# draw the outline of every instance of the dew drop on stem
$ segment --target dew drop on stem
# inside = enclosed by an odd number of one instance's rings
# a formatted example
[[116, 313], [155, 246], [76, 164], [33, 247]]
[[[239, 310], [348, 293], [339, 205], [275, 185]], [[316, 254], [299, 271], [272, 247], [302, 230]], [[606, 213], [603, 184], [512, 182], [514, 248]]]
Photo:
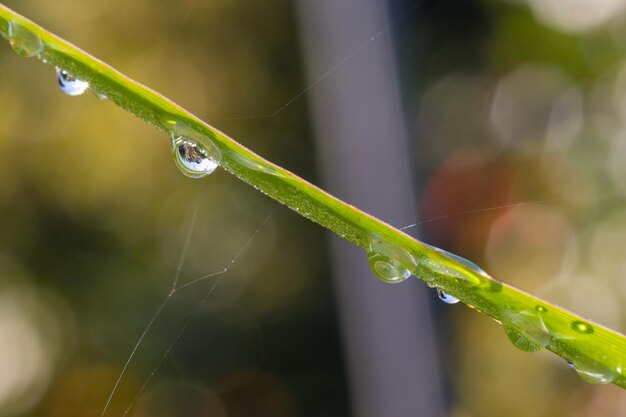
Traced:
[[550, 333], [544, 324], [543, 319], [534, 312], [530, 311], [524, 311], [518, 312], [506, 311], [501, 314], [502, 324], [507, 337], [516, 348], [528, 352], [536, 352], [544, 348], [550, 343], [551, 337]]
[[618, 377], [618, 370], [611, 369], [595, 360], [587, 358], [580, 358], [572, 361], [571, 366], [583, 380], [591, 384], [598, 385], [603, 385], [611, 383]]
[[221, 158], [221, 154], [215, 146], [211, 146], [209, 150], [194, 140], [185, 136], [177, 136], [172, 133], [171, 136], [172, 146], [172, 150], [175, 162], [177, 166], [184, 175], [193, 178], [200, 178], [211, 174], [219, 165]]
[[76, 78], [72, 76], [66, 71], [56, 67], [57, 80], [61, 91], [70, 96], [77, 96], [83, 94], [89, 87], [89, 83], [85, 81]]
[[440, 289], [437, 289], [437, 294], [440, 300], [447, 304], [455, 304], [461, 301], [457, 298], [447, 293]]
[[44, 44], [40, 37], [23, 26], [15, 22], [9, 22], [8, 31], [8, 36], [9, 44], [16, 54], [25, 57], [30, 57], [37, 56], [43, 52], [44, 48]]
[[416, 263], [414, 258], [408, 251], [385, 239], [377, 236], [372, 236], [370, 239], [368, 254], [368, 259], [370, 267], [376, 276], [381, 280], [388, 283], [398, 283], [406, 280], [411, 276], [411, 272], [410, 268], [414, 267]]
[[371, 269], [378, 278], [387, 283], [399, 283], [409, 278], [411, 274], [410, 271], [405, 268], [392, 258], [386, 255], [379, 253], [372, 252], [368, 254], [368, 259]]

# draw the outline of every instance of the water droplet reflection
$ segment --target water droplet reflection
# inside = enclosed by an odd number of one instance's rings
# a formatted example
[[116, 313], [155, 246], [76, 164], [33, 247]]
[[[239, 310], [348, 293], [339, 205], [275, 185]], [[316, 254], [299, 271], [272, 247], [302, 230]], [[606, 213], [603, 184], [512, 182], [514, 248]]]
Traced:
[[77, 96], [83, 94], [89, 87], [89, 83], [85, 81], [76, 78], [70, 75], [65, 71], [59, 68], [56, 68], [56, 72], [57, 78], [61, 91], [68, 95], [73, 96]]
[[440, 300], [447, 304], [455, 304], [461, 301], [457, 298], [447, 293], [440, 289], [437, 289], [437, 294]]
[[213, 146], [210, 152], [204, 147], [188, 137], [182, 136], [175, 136], [172, 132], [171, 136], [172, 142], [172, 148], [176, 165], [184, 175], [193, 178], [200, 178], [211, 174], [219, 165], [221, 158], [221, 154], [217, 148]]

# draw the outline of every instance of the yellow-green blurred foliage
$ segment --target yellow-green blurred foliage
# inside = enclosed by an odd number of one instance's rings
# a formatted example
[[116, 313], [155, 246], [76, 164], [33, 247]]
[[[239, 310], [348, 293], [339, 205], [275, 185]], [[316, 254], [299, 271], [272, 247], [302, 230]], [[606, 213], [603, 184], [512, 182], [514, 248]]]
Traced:
[[[0, 214], [0, 415], [100, 416], [100, 412], [136, 340], [171, 287], [187, 238], [190, 244], [180, 274], [179, 285], [225, 268], [270, 213], [274, 213], [204, 303], [199, 304], [213, 283], [210, 279], [177, 292], [159, 317], [129, 367], [106, 414], [119, 416], [134, 401], [133, 414], [142, 416], [205, 415], [297, 415], [297, 409], [345, 410], [346, 400], [321, 230], [296, 216], [221, 170], [204, 180], [195, 181], [180, 175], [172, 161], [168, 137], [108, 102], [99, 100], [89, 93], [74, 99], [59, 92], [53, 69], [34, 60], [20, 59], [4, 43], [0, 49]], [[221, 119], [269, 114], [302, 88], [297, 40], [290, 2], [204, 1], [130, 1], [84, 2], [72, 1], [7, 2], [7, 5], [186, 107], [195, 114], [236, 135], [241, 142], [309, 178], [313, 178], [310, 140], [303, 99], [276, 118], [230, 121]], [[182, 328], [186, 329], [145, 390], [139, 389]]]
[[[421, 171], [425, 173], [420, 215], [425, 219], [454, 214], [422, 225], [426, 240], [474, 260], [498, 278], [621, 332], [626, 330], [625, 190], [626, 146], [624, 107], [626, 92], [624, 86], [626, 1], [614, 0], [583, 2], [564, 0], [486, 1], [474, 2], [444, 1], [430, 7], [420, 20], [430, 38], [418, 40], [426, 51], [415, 61], [421, 93], [412, 118], [419, 141]], [[445, 317], [444, 335], [449, 342], [448, 376], [456, 397], [452, 416], [577, 416], [626, 415], [626, 397], [619, 388], [582, 385], [566, 363], [548, 353], [532, 354], [519, 352], [503, 337], [501, 327], [478, 315], [455, 310]]]
[[[175, 170], [167, 136], [109, 103], [87, 94], [73, 99], [59, 92], [52, 67], [16, 56], [5, 43], [0, 47], [0, 415], [98, 416], [132, 347], [172, 285], [188, 236], [190, 243], [180, 275], [180, 285], [225, 267], [270, 213], [274, 214], [204, 303], [200, 303], [214, 281], [208, 280], [176, 293], [138, 350], [110, 405], [109, 415], [122, 415], [129, 405], [136, 416], [329, 416], [348, 414], [348, 390], [344, 376], [322, 231], [220, 170], [205, 180], [190, 180]], [[626, 207], [626, 2], [621, 0], [483, 0], [461, 1], [425, 1], [389, 29], [403, 41], [399, 48], [418, 182], [422, 183], [418, 220], [430, 220], [421, 226], [423, 239], [476, 261], [492, 275], [622, 332], [626, 329]], [[248, 119], [273, 113], [306, 87], [291, 1], [216, 0], [79, 2], [34, 0], [29, 2], [7, 1], [7, 5], [173, 100], [266, 157], [315, 182], [313, 149], [304, 96], [273, 117]], [[522, 353], [510, 344], [497, 324], [461, 306], [438, 308], [442, 370], [447, 376], [451, 417], [626, 416], [626, 398], [619, 388], [588, 386], [554, 355]], [[178, 341], [144, 390], [140, 389], [173, 340]], [[412, 5], [399, 2], [398, 15]]]

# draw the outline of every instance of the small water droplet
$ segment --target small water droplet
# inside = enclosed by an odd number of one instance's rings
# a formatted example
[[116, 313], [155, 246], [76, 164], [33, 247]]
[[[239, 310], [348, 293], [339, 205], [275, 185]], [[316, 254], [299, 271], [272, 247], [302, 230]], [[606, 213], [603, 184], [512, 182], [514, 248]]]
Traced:
[[604, 385], [612, 382], [618, 377], [618, 372], [607, 367], [594, 360], [585, 358], [581, 358], [570, 362], [571, 366], [583, 380], [591, 384], [598, 385]]
[[93, 88], [91, 88], [91, 90], [94, 96], [100, 100], [107, 100], [108, 98], [109, 97], [105, 94], [96, 90]]
[[536, 305], [535, 308], [536, 311], [541, 313], [545, 313], [549, 310], [547, 308], [541, 305]]
[[16, 54], [25, 57], [31, 57], [39, 55], [44, 49], [44, 45], [40, 37], [35, 34], [28, 29], [16, 22], [9, 22], [8, 35], [10, 45]]
[[586, 334], [590, 334], [594, 332], [594, 330], [593, 326], [587, 323], [580, 321], [573, 321], [571, 325], [572, 329], [580, 333]]
[[61, 91], [68, 95], [73, 96], [77, 96], [83, 94], [89, 87], [89, 83], [85, 81], [76, 78], [67, 73], [66, 71], [56, 67], [56, 73], [59, 86]]
[[473, 289], [483, 289], [489, 292], [495, 293], [502, 292], [503, 288], [503, 284], [500, 282], [490, 277], [487, 279], [482, 279], [480, 284], [476, 287]]
[[283, 174], [268, 163], [249, 158], [244, 155], [234, 152], [230, 154], [231, 159], [239, 163], [245, 167], [252, 170], [276, 176], [283, 176]]
[[447, 293], [440, 289], [437, 289], [437, 294], [440, 300], [447, 304], [455, 304], [461, 301], [457, 298]]
[[515, 313], [508, 311], [504, 311], [501, 315], [503, 327], [506, 335], [513, 345], [521, 350], [528, 352], [535, 352], [540, 350], [548, 345], [551, 339], [550, 334], [541, 318], [532, 312], [526, 311]]
[[411, 274], [410, 271], [403, 267], [396, 261], [390, 257], [380, 253], [371, 253], [367, 256], [372, 270], [378, 278], [387, 283], [399, 283], [409, 278]]
[[219, 165], [221, 158], [221, 154], [217, 148], [213, 145], [209, 151], [204, 147], [188, 137], [182, 136], [175, 136], [172, 132], [171, 136], [172, 142], [172, 149], [176, 164], [183, 174], [192, 178], [200, 178], [211, 174]]
[[567, 361], [568, 366], [573, 369], [575, 369], [575, 367], [573, 363], [569, 361]]

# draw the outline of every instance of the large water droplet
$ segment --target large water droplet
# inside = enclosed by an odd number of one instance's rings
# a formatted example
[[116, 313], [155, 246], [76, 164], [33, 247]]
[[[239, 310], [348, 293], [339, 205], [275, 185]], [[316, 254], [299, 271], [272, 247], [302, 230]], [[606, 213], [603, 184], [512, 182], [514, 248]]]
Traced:
[[440, 248], [436, 248], [441, 252], [443, 253], [447, 256], [469, 267], [469, 268], [482, 275], [487, 275], [487, 273], [481, 268], [477, 265], [471, 261], [458, 255], [452, 253], [447, 251]]
[[392, 283], [398, 283], [407, 279], [411, 276], [411, 272], [410, 268], [414, 267], [416, 263], [412, 255], [404, 249], [377, 236], [373, 236], [370, 240], [368, 255], [368, 260], [372, 270], [378, 278], [385, 282]]
[[596, 361], [591, 359], [583, 358], [581, 359], [573, 360], [572, 363], [573, 367], [579, 376], [585, 381], [591, 384], [600, 385], [608, 384], [614, 381], [618, 375], [618, 371], [610, 369]]
[[378, 278], [387, 283], [398, 283], [408, 279], [411, 275], [410, 271], [405, 268], [392, 258], [384, 254], [372, 252], [368, 254], [368, 260], [372, 270]]
[[[455, 278], [459, 280], [458, 283], [466, 287], [474, 287], [481, 284], [481, 279], [474, 274], [470, 274], [456, 265], [444, 261], [434, 260], [430, 257], [424, 257], [419, 264], [427, 270], [430, 270], [434, 273], [432, 277], [427, 275], [423, 277], [426, 281], [435, 281], [438, 274], [444, 275], [450, 278]], [[427, 246], [442, 254], [447, 258], [452, 259], [465, 265], [482, 276], [488, 276], [481, 268], [466, 259], [431, 245], [425, 244]]]
[[461, 301], [457, 298], [447, 293], [440, 289], [437, 289], [437, 294], [438, 296], [441, 300], [442, 301], [447, 304], [455, 304]]
[[501, 314], [502, 323], [505, 333], [514, 346], [526, 352], [535, 352], [540, 350], [548, 345], [551, 339], [550, 334], [543, 321], [539, 316], [529, 311], [523, 311], [518, 313], [514, 313], [509, 311], [506, 311]]
[[77, 96], [83, 94], [89, 87], [89, 83], [85, 81], [76, 78], [67, 73], [66, 71], [56, 67], [56, 73], [59, 86], [61, 91], [68, 95], [73, 96]]
[[171, 136], [172, 142], [172, 149], [174, 156], [175, 163], [184, 175], [193, 178], [200, 178], [211, 174], [219, 165], [221, 158], [221, 154], [217, 148], [213, 145], [208, 150], [197, 142], [185, 136], [175, 136], [172, 132]]
[[31, 57], [39, 55], [44, 49], [44, 45], [40, 37], [35, 34], [23, 26], [15, 22], [10, 22], [9, 24], [8, 33], [9, 43], [16, 54], [25, 57]]

